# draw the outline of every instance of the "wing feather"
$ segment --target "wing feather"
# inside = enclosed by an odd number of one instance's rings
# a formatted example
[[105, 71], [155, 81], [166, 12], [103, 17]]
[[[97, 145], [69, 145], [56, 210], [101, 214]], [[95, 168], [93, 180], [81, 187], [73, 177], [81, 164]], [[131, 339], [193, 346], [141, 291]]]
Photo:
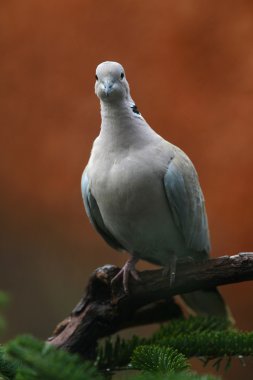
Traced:
[[207, 215], [206, 214], [204, 198], [199, 182], [197, 173], [189, 158], [180, 151], [169, 163], [164, 179], [165, 192], [170, 205], [175, 222], [183, 234], [187, 247], [198, 252], [204, 251], [208, 254], [210, 250], [210, 242]]
[[83, 172], [81, 183], [81, 188], [85, 209], [91, 223], [97, 231], [109, 245], [115, 249], [120, 250], [124, 250], [124, 248], [114, 237], [105, 225], [97, 203], [90, 190], [89, 184], [89, 180], [86, 171]]

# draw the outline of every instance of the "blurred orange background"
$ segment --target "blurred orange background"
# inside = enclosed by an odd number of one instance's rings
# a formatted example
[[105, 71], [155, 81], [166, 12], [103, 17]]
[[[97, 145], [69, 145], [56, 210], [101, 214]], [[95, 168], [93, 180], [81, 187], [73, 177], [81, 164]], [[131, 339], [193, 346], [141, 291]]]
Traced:
[[[253, 1], [161, 0], [92, 1], [88, 0], [52, 0], [48, 2], [40, 0], [2, 0], [0, 6], [0, 87], [1, 127], [0, 131], [1, 219], [0, 289], [8, 291], [12, 299], [7, 315], [9, 327], [5, 340], [19, 333], [29, 332], [40, 338], [48, 337], [56, 323], [66, 316], [79, 298], [91, 271], [104, 264], [111, 263], [121, 266], [127, 258], [108, 247], [92, 228], [85, 214], [80, 193], [80, 179], [82, 171], [87, 162], [93, 140], [98, 135], [100, 126], [99, 103], [94, 93], [95, 68], [101, 61], [112, 60], [120, 62], [125, 67], [132, 94], [142, 114], [154, 129], [189, 155], [197, 168], [206, 200], [212, 240], [213, 256], [223, 255], [252, 250], [253, 180]], [[253, 330], [253, 284], [249, 282], [223, 287], [222, 291], [234, 314], [240, 328]], [[234, 369], [223, 377], [227, 379], [251, 378], [252, 364], [243, 369], [235, 360]]]

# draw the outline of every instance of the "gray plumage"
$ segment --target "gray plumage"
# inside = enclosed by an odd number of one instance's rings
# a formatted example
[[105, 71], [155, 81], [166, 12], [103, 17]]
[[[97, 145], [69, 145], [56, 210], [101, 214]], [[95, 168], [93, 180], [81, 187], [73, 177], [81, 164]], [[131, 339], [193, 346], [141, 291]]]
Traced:
[[81, 186], [83, 197], [85, 208], [88, 216], [90, 220], [94, 227], [97, 231], [112, 248], [117, 249], [124, 249], [111, 234], [104, 224], [103, 220], [96, 201], [94, 197], [92, 195], [89, 186], [88, 176], [87, 176], [86, 172], [84, 172], [82, 177]]
[[[173, 262], [173, 258], [184, 259], [188, 257], [195, 258], [206, 258], [210, 250], [210, 243], [207, 219], [204, 200], [196, 171], [191, 161], [184, 152], [161, 137], [149, 126], [139, 112], [130, 95], [129, 86], [122, 66], [115, 62], [104, 62], [98, 66], [96, 73], [97, 80], [95, 87], [96, 94], [100, 99], [102, 121], [100, 134], [94, 142], [90, 158], [82, 178], [82, 193], [87, 214], [91, 222], [103, 238], [114, 248], [127, 251], [130, 255], [137, 259], [143, 259], [167, 267]], [[217, 306], [214, 302], [214, 314], [224, 314], [225, 307], [218, 294]], [[214, 289], [213, 294], [219, 293]]]

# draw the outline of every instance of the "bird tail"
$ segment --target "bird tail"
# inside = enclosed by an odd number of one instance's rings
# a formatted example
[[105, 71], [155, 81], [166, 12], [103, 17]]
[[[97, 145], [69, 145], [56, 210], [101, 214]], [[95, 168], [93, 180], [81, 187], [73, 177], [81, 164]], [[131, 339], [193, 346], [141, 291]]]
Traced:
[[184, 309], [186, 309], [187, 313], [191, 315], [215, 316], [220, 317], [226, 318], [232, 324], [236, 323], [228, 306], [224, 301], [223, 297], [222, 297], [217, 288], [212, 288], [210, 289], [206, 289], [200, 290], [185, 294], [181, 294], [179, 298], [180, 298], [179, 303], [181, 303]]

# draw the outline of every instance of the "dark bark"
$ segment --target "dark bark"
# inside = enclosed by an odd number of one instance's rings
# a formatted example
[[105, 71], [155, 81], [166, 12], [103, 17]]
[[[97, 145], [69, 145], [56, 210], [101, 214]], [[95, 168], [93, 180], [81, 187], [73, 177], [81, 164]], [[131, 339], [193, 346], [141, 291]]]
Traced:
[[170, 279], [162, 274], [163, 269], [140, 272], [140, 283], [130, 279], [130, 292], [126, 295], [119, 280], [111, 289], [111, 280], [120, 269], [109, 265], [97, 269], [90, 278], [85, 294], [74, 309], [69, 317], [58, 325], [49, 341], [54, 346], [65, 349], [71, 352], [77, 352], [86, 358], [93, 358], [98, 339], [107, 336], [127, 327], [165, 321], [182, 315], [181, 308], [173, 301], [173, 296], [178, 295], [200, 289], [245, 281], [253, 279], [253, 253], [241, 253], [234, 256], [225, 256], [200, 262], [177, 263], [176, 278], [172, 287], [170, 283]]

